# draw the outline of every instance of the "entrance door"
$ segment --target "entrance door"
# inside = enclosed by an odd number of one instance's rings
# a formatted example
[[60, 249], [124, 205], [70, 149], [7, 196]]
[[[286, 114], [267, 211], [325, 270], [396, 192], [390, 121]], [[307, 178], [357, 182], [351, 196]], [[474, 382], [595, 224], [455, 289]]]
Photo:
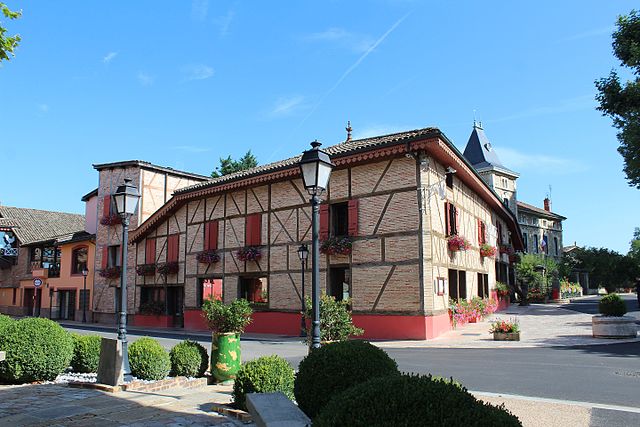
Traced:
[[183, 299], [184, 291], [182, 287], [174, 286], [176, 287], [167, 287], [167, 310], [169, 315], [173, 316], [174, 320], [174, 326], [179, 327], [183, 327]]
[[59, 318], [63, 320], [74, 320], [75, 316], [76, 294], [76, 290], [67, 290], [58, 292], [59, 310]]
[[26, 310], [26, 315], [29, 316], [39, 317], [40, 315], [41, 297], [42, 291], [38, 289], [30, 288], [26, 288], [24, 291], [24, 297], [23, 306]]

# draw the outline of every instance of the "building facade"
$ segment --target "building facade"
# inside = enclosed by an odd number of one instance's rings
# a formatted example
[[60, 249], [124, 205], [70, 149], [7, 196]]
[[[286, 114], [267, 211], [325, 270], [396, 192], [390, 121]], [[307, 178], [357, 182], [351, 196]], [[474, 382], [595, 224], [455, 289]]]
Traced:
[[523, 235], [523, 241], [526, 253], [543, 254], [551, 257], [557, 261], [563, 256], [562, 223], [566, 218], [558, 214], [551, 212], [551, 201], [546, 197], [543, 202], [544, 210], [522, 202], [518, 202], [518, 218]]

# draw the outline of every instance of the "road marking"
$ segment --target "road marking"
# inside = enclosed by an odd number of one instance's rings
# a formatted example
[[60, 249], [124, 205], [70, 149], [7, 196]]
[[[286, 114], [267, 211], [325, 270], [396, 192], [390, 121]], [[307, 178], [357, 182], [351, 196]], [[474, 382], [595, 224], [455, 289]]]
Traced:
[[556, 399], [537, 397], [501, 393], [497, 393], [477, 391], [473, 391], [469, 390], [469, 392], [477, 396], [498, 397], [540, 402], [564, 404], [580, 406], [588, 408], [594, 408], [628, 412], [636, 413], [640, 414], [640, 408], [624, 406], [604, 404], [576, 401]]

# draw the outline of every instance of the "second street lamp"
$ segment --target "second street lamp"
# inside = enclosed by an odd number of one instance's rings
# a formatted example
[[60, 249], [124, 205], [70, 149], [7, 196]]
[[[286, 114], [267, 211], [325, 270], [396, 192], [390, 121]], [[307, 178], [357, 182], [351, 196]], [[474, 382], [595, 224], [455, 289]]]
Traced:
[[308, 256], [308, 249], [306, 244], [302, 244], [297, 250], [299, 258], [301, 262], [301, 326], [300, 337], [306, 337], [306, 328], [305, 315], [306, 309], [305, 302], [305, 271], [306, 263]]
[[117, 212], [120, 216], [122, 220], [121, 278], [120, 283], [121, 290], [120, 297], [120, 309], [118, 323], [118, 338], [121, 342], [122, 348], [122, 371], [125, 382], [131, 378], [128, 354], [128, 349], [126, 333], [127, 315], [127, 282], [126, 278], [127, 270], [128, 242], [128, 229], [131, 216], [135, 213], [140, 195], [136, 187], [131, 183], [131, 179], [125, 178], [124, 184], [118, 187], [113, 197], [115, 201]]
[[331, 172], [334, 165], [331, 162], [329, 155], [324, 151], [319, 149], [321, 143], [316, 140], [311, 143], [312, 148], [304, 152], [300, 161], [299, 165], [305, 189], [306, 189], [311, 196], [312, 214], [312, 307], [313, 315], [311, 332], [312, 332], [311, 349], [320, 348], [320, 308], [319, 271], [319, 208], [320, 200], [319, 196], [327, 189]]

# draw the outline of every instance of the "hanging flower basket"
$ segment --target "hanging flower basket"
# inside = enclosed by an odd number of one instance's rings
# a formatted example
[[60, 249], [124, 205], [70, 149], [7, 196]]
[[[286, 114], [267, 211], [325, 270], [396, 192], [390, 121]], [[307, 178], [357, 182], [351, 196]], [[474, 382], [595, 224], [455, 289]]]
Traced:
[[239, 249], [236, 253], [237, 260], [244, 261], [258, 261], [262, 256], [262, 252], [260, 247], [256, 246], [250, 246]]
[[136, 273], [140, 276], [152, 276], [155, 274], [156, 270], [156, 265], [157, 264], [154, 263], [150, 264], [144, 264], [136, 266]]
[[120, 224], [122, 220], [120, 216], [114, 213], [111, 214], [103, 216], [100, 220], [100, 224], [103, 225], [108, 226]]
[[331, 237], [321, 243], [320, 252], [327, 255], [334, 255], [338, 254], [343, 255], [347, 255], [351, 254], [352, 250], [352, 240], [348, 237]]
[[221, 257], [220, 256], [216, 250], [208, 250], [197, 253], [196, 258], [198, 262], [206, 264], [210, 264], [214, 263], [219, 262]]
[[480, 253], [481, 257], [487, 257], [492, 258], [496, 256], [497, 251], [496, 247], [490, 245], [485, 243], [480, 246]]
[[471, 246], [470, 242], [462, 236], [455, 235], [448, 237], [448, 249], [453, 252], [464, 251], [468, 250]]
[[119, 278], [121, 274], [121, 269], [118, 265], [113, 267], [109, 267], [98, 271], [99, 276], [108, 279], [112, 279]]
[[179, 271], [179, 266], [178, 262], [165, 262], [167, 263], [160, 264], [158, 265], [157, 270], [158, 273], [164, 276], [175, 274]]

